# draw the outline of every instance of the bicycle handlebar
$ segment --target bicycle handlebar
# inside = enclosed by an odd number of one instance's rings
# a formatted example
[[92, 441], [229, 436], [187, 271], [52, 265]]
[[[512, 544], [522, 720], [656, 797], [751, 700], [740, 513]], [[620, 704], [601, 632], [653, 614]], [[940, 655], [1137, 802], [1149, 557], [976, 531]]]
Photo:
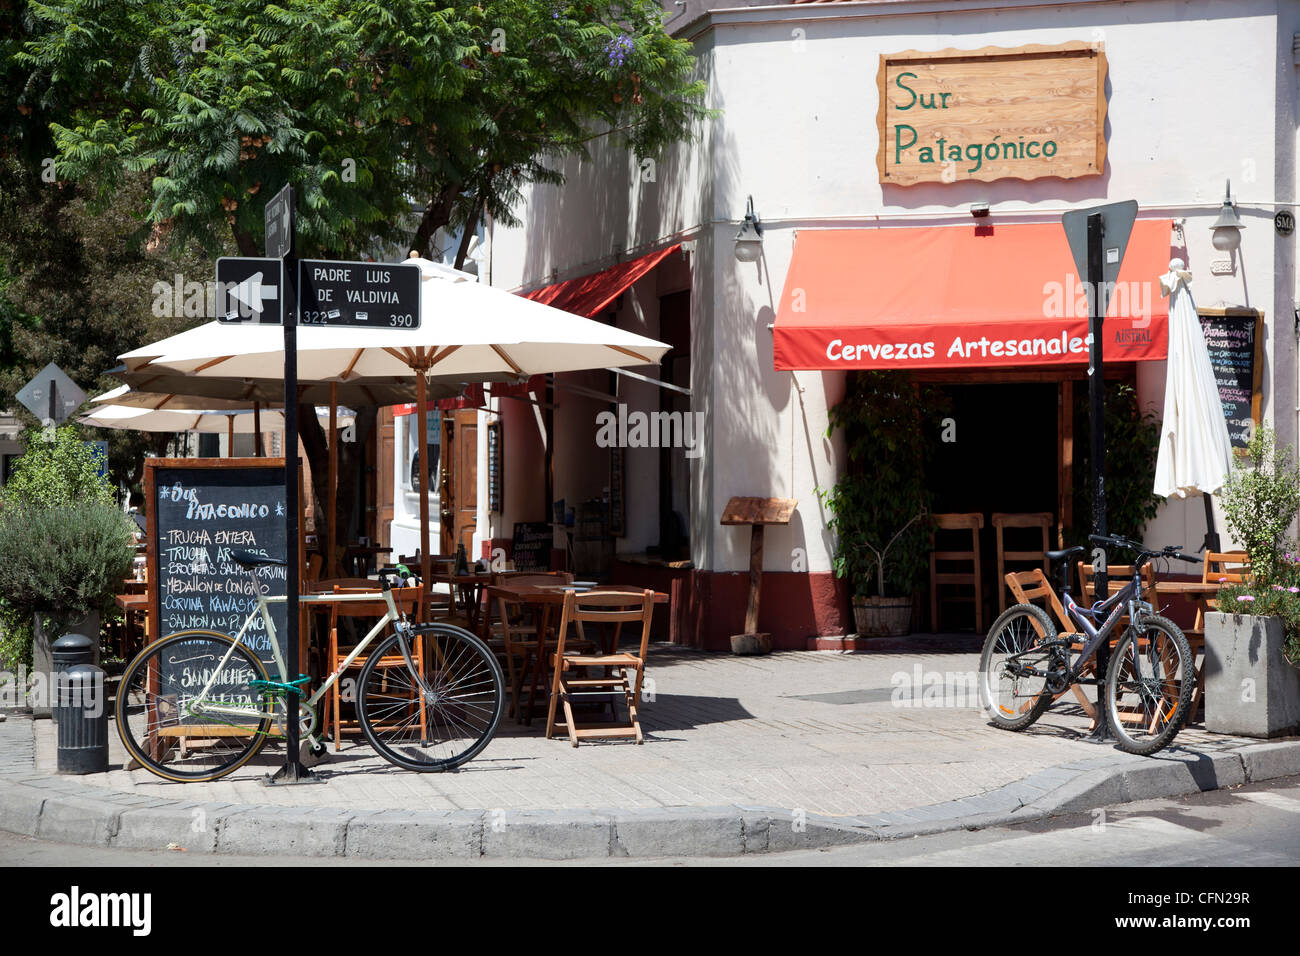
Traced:
[[1088, 540], [1094, 544], [1109, 545], [1113, 547], [1135, 551], [1142, 557], [1172, 558], [1198, 565], [1202, 564], [1202, 559], [1194, 556], [1184, 554], [1180, 552], [1181, 545], [1169, 546], [1159, 550], [1152, 550], [1142, 544], [1120, 536], [1090, 535]]

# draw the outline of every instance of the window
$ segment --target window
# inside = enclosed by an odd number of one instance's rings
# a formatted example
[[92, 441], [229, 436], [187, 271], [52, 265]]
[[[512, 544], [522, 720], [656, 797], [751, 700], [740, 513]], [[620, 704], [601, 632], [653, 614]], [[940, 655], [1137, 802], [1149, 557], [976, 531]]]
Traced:
[[[419, 450], [417, 438], [418, 424], [418, 415], [413, 412], [405, 417], [405, 444], [404, 469], [402, 477], [403, 488], [406, 492], [414, 494], [419, 492], [418, 454]], [[437, 490], [436, 476], [439, 474], [440, 458], [441, 415], [437, 410], [430, 410], [427, 415], [427, 432], [429, 471], [435, 480], [430, 482], [431, 490], [436, 496]]]

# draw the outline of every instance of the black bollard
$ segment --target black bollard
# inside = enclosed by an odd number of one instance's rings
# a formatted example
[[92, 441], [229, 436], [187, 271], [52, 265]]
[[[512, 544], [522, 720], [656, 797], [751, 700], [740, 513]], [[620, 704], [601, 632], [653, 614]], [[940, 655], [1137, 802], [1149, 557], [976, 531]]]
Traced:
[[106, 706], [104, 672], [101, 668], [88, 664], [75, 664], [61, 674], [54, 710], [58, 725], [57, 769], [60, 774], [106, 773], [108, 764], [108, 716]]
[[66, 672], [74, 665], [89, 665], [94, 663], [95, 641], [84, 635], [69, 633], [55, 640], [51, 646], [52, 672], [49, 693], [51, 699], [52, 717], [57, 724], [60, 689], [63, 685]]

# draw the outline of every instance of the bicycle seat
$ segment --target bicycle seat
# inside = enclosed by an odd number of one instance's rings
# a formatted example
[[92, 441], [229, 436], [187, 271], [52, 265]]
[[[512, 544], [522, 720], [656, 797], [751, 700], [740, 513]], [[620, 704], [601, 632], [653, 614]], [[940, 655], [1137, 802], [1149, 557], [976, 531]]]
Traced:
[[1067, 549], [1044, 552], [1045, 556], [1053, 563], [1068, 559], [1074, 555], [1086, 552], [1086, 548], [1082, 546], [1075, 546]]
[[231, 552], [231, 558], [244, 569], [248, 570], [260, 566], [286, 566], [285, 560], [257, 554], [250, 551], [241, 550]]

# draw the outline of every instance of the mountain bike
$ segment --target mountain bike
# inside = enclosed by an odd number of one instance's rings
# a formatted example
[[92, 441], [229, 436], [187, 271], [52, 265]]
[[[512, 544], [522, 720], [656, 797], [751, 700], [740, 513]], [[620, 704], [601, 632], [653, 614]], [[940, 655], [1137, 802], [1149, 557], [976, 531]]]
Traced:
[[[1182, 630], [1143, 600], [1141, 572], [1147, 562], [1175, 559], [1201, 565], [1200, 559], [1180, 553], [1177, 545], [1155, 551], [1123, 537], [1090, 535], [1091, 543], [1134, 551], [1137, 555], [1131, 579], [1116, 593], [1086, 609], [1073, 601], [1068, 584], [1070, 559], [1086, 550], [1081, 546], [1046, 553], [1049, 561], [1063, 565], [1059, 591], [1067, 617], [1080, 631], [1060, 635], [1047, 613], [1034, 604], [1017, 604], [1001, 614], [989, 632], [981, 654], [979, 687], [982, 704], [995, 726], [1016, 732], [1032, 725], [1060, 695], [1076, 684], [1103, 684], [1102, 706], [1121, 750], [1146, 756], [1167, 747], [1188, 719], [1195, 682], [1194, 659]], [[1112, 651], [1105, 675], [1086, 677], [1087, 666], [1125, 618], [1128, 622]]]
[[[144, 648], [125, 669], [117, 697], [116, 721], [123, 744], [137, 763], [164, 779], [180, 782], [212, 781], [244, 766], [270, 739], [285, 737], [288, 693], [303, 693], [310, 679], [303, 674], [290, 681], [268, 608], [288, 598], [264, 595], [254, 569], [286, 562], [241, 550], [230, 556], [252, 579], [256, 603], [235, 637], [209, 630], [187, 630], [168, 635]], [[388, 631], [365, 660], [354, 692], [360, 727], [371, 746], [390, 763], [415, 771], [448, 771], [475, 757], [493, 739], [504, 709], [504, 679], [494, 654], [475, 634], [446, 623], [410, 623], [394, 602], [392, 585], [411, 574], [401, 565], [379, 571], [379, 584], [386, 613], [318, 689], [299, 703], [300, 738], [312, 754], [324, 754], [319, 728], [320, 703], [331, 687], [383, 632]], [[374, 593], [308, 594], [298, 597], [302, 604], [377, 600]], [[268, 679], [265, 664], [249, 643], [255, 641], [268, 647], [278, 670], [277, 680]]]

